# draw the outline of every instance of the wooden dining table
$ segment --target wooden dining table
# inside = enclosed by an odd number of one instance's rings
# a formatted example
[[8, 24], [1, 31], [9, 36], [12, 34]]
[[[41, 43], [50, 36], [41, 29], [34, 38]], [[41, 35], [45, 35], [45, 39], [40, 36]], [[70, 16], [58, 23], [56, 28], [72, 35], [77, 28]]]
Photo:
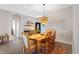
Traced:
[[35, 40], [37, 43], [37, 52], [40, 53], [40, 50], [39, 52], [40, 49], [39, 50], [40, 45], [40, 42], [45, 39], [45, 35], [43, 34], [32, 34], [34, 35], [29, 35], [29, 39], [31, 40]]

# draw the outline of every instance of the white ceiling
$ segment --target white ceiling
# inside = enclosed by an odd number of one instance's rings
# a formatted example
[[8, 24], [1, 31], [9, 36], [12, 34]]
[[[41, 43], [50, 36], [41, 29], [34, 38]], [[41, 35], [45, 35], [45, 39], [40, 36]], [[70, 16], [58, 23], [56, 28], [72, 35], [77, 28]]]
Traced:
[[[9, 11], [16, 12], [21, 14], [30, 16], [35, 17], [44, 15], [43, 14], [43, 5], [41, 4], [2, 4], [0, 5], [0, 9], [1, 9]], [[71, 6], [73, 5], [67, 4], [46, 4], [45, 7], [45, 11], [46, 15], [48, 15], [52, 13], [61, 9], [66, 8]]]

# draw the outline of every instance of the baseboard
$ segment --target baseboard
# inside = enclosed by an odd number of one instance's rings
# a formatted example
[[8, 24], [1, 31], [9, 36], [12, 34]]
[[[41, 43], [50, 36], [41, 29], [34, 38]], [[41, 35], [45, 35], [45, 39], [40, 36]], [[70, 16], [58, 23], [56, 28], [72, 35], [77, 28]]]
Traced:
[[58, 42], [64, 43], [67, 44], [72, 45], [72, 42], [63, 41], [59, 40], [55, 40]]

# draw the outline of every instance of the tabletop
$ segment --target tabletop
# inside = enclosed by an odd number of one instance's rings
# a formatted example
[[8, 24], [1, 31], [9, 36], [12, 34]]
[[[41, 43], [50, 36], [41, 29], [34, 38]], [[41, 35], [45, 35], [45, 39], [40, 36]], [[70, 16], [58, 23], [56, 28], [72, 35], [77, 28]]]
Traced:
[[39, 40], [39, 41], [43, 39], [45, 39], [45, 35], [43, 34], [34, 34], [29, 36], [30, 39]]

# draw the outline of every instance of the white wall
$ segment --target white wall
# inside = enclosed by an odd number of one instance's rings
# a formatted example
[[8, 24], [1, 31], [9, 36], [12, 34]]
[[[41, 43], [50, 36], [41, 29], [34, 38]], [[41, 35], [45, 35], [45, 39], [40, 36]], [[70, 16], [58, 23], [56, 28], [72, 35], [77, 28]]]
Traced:
[[79, 5], [73, 5], [73, 53], [79, 53]]
[[49, 20], [47, 27], [47, 28], [51, 27], [55, 29], [57, 33], [57, 37], [56, 35], [57, 39], [55, 40], [62, 42], [70, 44], [72, 44], [72, 7], [67, 7], [69, 8], [62, 9], [56, 12], [52, 12], [49, 16], [48, 14], [49, 18], [48, 20]]
[[9, 12], [8, 12], [1, 10], [0, 11], [0, 34], [7, 33], [9, 33]]

